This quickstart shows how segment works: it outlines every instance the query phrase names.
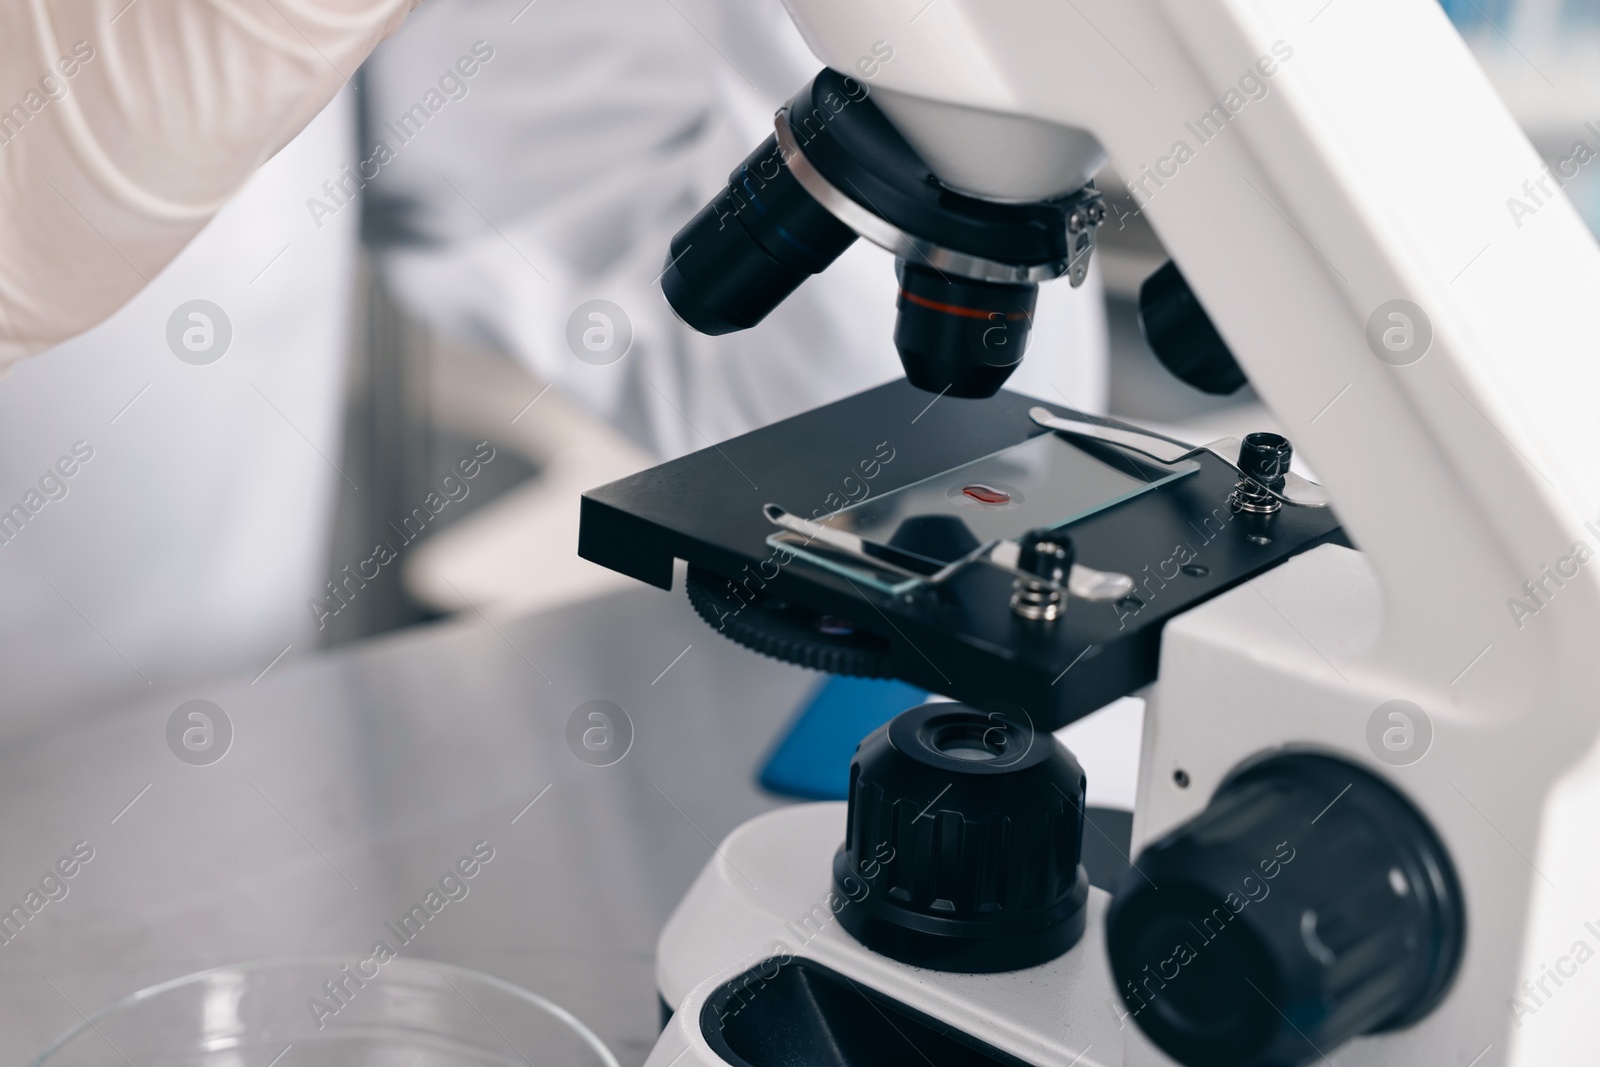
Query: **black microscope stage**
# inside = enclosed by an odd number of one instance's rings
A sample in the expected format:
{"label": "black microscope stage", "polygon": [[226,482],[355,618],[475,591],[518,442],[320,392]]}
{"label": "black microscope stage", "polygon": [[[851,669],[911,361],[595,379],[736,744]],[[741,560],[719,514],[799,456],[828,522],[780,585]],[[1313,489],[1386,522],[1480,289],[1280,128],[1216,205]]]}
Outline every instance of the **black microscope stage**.
{"label": "black microscope stage", "polygon": [[[890,677],[979,706],[1019,705],[1040,728],[1055,729],[1154,681],[1162,626],[1166,620],[1319,544],[1346,542],[1332,509],[1288,506],[1260,515],[1232,505],[1239,473],[1206,451],[1178,464],[1159,464],[1122,448],[1053,433],[1029,417],[1039,401],[1005,391],[987,400],[936,398],[901,381],[878,387],[597,488],[582,499],[579,555],[661,588],[671,589],[675,558],[688,562],[691,599],[704,618],[728,636],[769,655],[839,673]],[[1055,621],[1029,620],[1011,609],[1014,574],[979,559],[932,585],[904,572],[908,563],[929,575],[980,544],[1051,526],[1070,538],[1079,565],[1131,577],[1134,589],[1114,602],[1071,597]],[[766,506],[849,533],[898,566],[884,569],[773,525]],[[1124,425],[1044,404],[1055,413],[1107,426]]]}

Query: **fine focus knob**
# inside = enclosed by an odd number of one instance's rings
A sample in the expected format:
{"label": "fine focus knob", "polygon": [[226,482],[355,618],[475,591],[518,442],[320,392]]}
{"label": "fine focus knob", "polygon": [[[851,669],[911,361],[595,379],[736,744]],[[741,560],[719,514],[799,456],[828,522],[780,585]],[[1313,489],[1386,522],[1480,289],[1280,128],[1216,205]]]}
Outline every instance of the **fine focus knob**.
{"label": "fine focus knob", "polygon": [[1429,1012],[1445,994],[1457,970],[1464,940],[1463,908],[1457,880],[1444,848],[1422,816],[1390,786],[1353,764],[1327,756],[1296,752],[1252,763],[1225,782],[1202,813],[1146,848],[1120,881],[1107,920],[1107,940],[1116,986],[1132,1017],[1151,1040],[1184,1067],[1291,1067],[1321,1061],[1348,1038],[1407,1025]]}
{"label": "fine focus knob", "polygon": [[837,915],[842,926],[871,950],[915,966],[969,973],[1015,970],[1049,961],[1072,947],[1083,934],[1089,881],[1081,862],[1085,777],[1075,757],[1047,731],[1036,732],[1021,712],[986,712],[958,703],[934,703],[907,711],[865,738],[852,761],[847,836],[833,863],[834,886],[843,903]]}
{"label": "fine focus knob", "polygon": [[1147,343],[1160,361],[1173,375],[1199,391],[1214,395],[1231,395],[1247,384],[1247,378],[1174,262],[1169,262],[1142,283],[1139,296],[1140,321]]}

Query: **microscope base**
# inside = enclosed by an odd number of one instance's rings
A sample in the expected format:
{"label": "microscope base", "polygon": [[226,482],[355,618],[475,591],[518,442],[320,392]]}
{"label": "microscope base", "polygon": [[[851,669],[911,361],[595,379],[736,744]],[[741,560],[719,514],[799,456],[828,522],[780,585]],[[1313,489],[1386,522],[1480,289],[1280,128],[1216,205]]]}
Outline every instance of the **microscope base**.
{"label": "microscope base", "polygon": [[[840,927],[838,913],[860,903],[841,896],[831,887],[830,862],[844,837],[846,805],[829,803],[790,807],[759,817],[731,833],[667,924],[658,947],[658,984],[664,1001],[676,1009],[646,1066],[715,1067],[738,1061],[756,1067],[803,1058],[808,1041],[829,1049],[828,1063],[930,1062],[955,1065],[1028,1064],[1055,1067],[1121,1067],[1129,1040],[1142,1043],[1113,990],[1102,937],[1109,895],[1091,889],[1086,933],[1075,947],[1049,964],[995,975],[946,973],[907,966],[868,950]],[[785,1053],[785,1059],[764,1057],[768,1047]]]}

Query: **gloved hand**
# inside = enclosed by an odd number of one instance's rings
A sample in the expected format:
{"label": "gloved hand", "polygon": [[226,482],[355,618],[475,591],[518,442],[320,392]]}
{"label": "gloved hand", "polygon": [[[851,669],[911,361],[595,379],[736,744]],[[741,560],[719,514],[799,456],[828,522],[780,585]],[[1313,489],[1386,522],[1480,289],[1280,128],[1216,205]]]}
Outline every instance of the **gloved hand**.
{"label": "gloved hand", "polygon": [[121,307],[177,254],[258,166],[278,151],[330,101],[376,44],[394,30],[417,0],[6,0],[0,11],[0,367],[86,330]]}

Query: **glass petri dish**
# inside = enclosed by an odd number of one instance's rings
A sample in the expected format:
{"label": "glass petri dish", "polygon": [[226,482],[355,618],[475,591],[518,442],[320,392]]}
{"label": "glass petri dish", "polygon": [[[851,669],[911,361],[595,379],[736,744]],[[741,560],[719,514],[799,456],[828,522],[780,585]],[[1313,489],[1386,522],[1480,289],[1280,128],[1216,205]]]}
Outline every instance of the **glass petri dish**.
{"label": "glass petri dish", "polygon": [[356,959],[332,957],[266,961],[213,969],[143,989],[97,1012],[64,1034],[31,1062],[30,1067],[267,1067],[531,1067],[618,1067],[618,1062],[597,1036],[566,1010],[541,996],[491,976],[435,962],[399,959],[360,968]]}

